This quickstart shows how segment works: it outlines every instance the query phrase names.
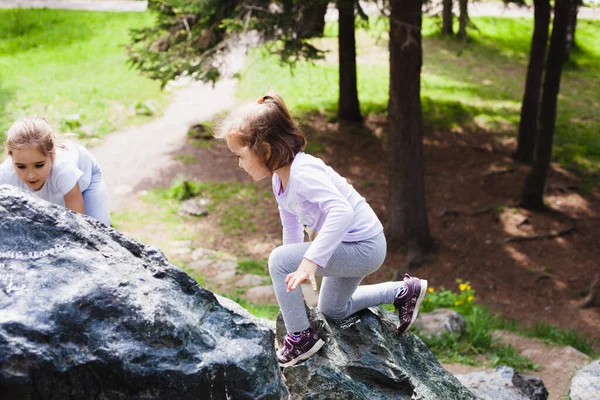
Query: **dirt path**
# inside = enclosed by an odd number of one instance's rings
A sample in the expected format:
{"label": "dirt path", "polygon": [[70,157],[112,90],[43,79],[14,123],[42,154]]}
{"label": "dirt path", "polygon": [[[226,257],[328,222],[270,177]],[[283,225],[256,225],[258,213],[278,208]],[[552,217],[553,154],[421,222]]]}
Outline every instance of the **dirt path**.
{"label": "dirt path", "polygon": [[[114,133],[105,138],[101,144],[89,149],[102,167],[109,194],[111,212],[122,210],[136,195],[144,187],[152,186],[156,182],[164,182],[163,174],[176,163],[172,155],[179,149],[185,146],[185,140],[189,127],[195,123],[207,120],[220,111],[227,109],[235,105],[235,80],[231,78],[224,78],[214,86],[200,82],[189,83],[174,94],[174,100],[164,112],[163,116],[147,124],[129,130]],[[230,76],[243,65],[244,55],[244,46],[238,46],[227,57],[227,62],[230,68],[226,76]]]}

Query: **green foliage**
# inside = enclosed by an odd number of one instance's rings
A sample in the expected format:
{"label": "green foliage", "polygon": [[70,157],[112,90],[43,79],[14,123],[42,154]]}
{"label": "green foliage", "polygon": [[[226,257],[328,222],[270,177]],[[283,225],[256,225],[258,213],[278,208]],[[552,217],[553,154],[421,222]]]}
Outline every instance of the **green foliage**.
{"label": "green foliage", "polygon": [[260,32],[261,37],[269,41],[268,49],[272,54],[276,54],[284,61],[291,64],[303,59],[322,59],[322,52],[309,42],[310,32],[304,32],[305,15],[310,15],[310,9],[317,0],[228,0],[224,1],[208,0],[149,0],[148,7],[156,16],[155,26],[131,30],[131,42],[128,49],[131,64],[149,77],[160,81],[163,86],[169,81],[180,75],[188,75],[202,80],[215,82],[220,78],[223,65],[223,57],[230,48],[235,47],[243,34],[249,31]]}
{"label": "green foliage", "polygon": [[161,92],[159,84],[141,76],[127,67],[123,46],[127,39],[128,28],[147,26],[151,21],[150,13],[114,13],[20,8],[16,9],[0,9],[0,142],[4,141],[3,135],[13,121],[25,115],[41,115],[47,117],[57,132],[73,132],[83,138],[96,137],[132,123],[138,123],[148,119],[144,116],[136,116],[134,108],[136,103],[155,98],[162,107],[168,97]]}
{"label": "green foliage", "polygon": [[428,290],[428,294],[423,302],[422,307],[423,312],[429,312],[438,308],[450,308],[464,315],[470,315],[476,307],[474,301],[475,292],[468,281],[463,283],[462,279],[457,279],[456,282],[459,288],[459,292],[456,293],[449,290],[436,291],[431,286]]}

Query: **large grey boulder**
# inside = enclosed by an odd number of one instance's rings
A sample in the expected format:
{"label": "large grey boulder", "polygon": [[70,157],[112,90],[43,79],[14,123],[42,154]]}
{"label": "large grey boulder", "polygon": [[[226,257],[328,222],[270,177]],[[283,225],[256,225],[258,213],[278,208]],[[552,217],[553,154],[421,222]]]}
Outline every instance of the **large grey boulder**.
{"label": "large grey boulder", "polygon": [[522,375],[510,367],[500,366],[492,370],[489,370],[456,376],[463,384],[476,394],[477,398],[483,400],[546,400],[549,394],[542,381],[538,377]]}
{"label": "large grey boulder", "polygon": [[[283,369],[286,382],[293,399],[329,400],[354,399],[382,400],[387,399],[405,399],[420,400],[475,399],[474,395],[453,376],[441,366],[427,347],[419,338],[411,333],[400,335],[396,330],[397,316],[393,313],[375,307],[360,312],[338,324],[327,320],[312,308],[309,309],[311,324],[326,342],[320,351],[302,364]],[[281,339],[285,333],[285,327],[280,313],[277,323],[277,338]]]}
{"label": "large grey boulder", "polygon": [[570,400],[595,400],[600,399],[600,359],[594,361],[577,371],[571,382],[570,393]]}
{"label": "large grey boulder", "polygon": [[429,312],[420,314],[414,326],[421,336],[442,336],[446,332],[452,333],[460,335],[464,333],[466,328],[465,318],[459,313],[453,310],[444,308],[440,308]]}
{"label": "large grey boulder", "polygon": [[88,217],[72,213],[65,208],[50,204],[13,187],[0,186],[0,399],[61,399],[280,399],[288,396],[274,353],[274,334],[268,327],[257,324],[231,307],[221,306],[212,293],[202,288],[190,277],[167,261],[161,252],[130,239]]}

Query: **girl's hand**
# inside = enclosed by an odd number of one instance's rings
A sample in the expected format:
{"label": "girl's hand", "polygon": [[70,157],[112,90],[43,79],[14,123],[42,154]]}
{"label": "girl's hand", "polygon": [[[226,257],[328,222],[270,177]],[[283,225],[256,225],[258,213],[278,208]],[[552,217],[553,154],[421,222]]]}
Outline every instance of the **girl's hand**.
{"label": "girl's hand", "polygon": [[287,292],[289,292],[296,289],[298,285],[304,282],[309,279],[312,287],[315,292],[317,291],[317,284],[315,278],[315,274],[317,270],[318,265],[311,261],[305,258],[304,257],[301,263],[296,271],[287,275],[285,282],[287,285]]}

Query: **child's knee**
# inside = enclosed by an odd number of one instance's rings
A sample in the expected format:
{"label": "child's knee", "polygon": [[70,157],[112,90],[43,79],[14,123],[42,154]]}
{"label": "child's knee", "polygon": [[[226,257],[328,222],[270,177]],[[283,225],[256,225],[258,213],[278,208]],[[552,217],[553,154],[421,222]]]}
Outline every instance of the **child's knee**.
{"label": "child's knee", "polygon": [[280,274],[286,272],[284,271],[285,263],[285,253],[283,249],[283,246],[279,246],[272,251],[269,256],[268,263],[269,272],[271,276]]}
{"label": "child's knee", "polygon": [[324,304],[319,303],[319,310],[322,314],[331,319],[335,321],[339,321],[345,319],[348,307],[339,308],[335,308]]}

